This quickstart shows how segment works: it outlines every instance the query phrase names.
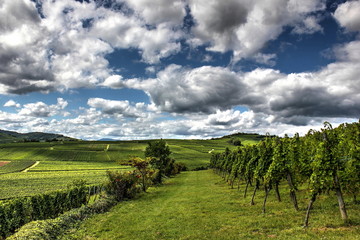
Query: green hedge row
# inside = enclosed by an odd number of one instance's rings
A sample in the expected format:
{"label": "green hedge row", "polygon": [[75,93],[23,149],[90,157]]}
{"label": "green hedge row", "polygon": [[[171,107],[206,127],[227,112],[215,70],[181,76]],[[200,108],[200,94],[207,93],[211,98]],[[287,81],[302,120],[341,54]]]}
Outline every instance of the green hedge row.
{"label": "green hedge row", "polygon": [[71,210],[65,213],[54,219],[41,220],[35,221],[28,223],[22,227],[13,235],[6,239],[11,240],[26,240],[30,239],[34,240],[53,239],[58,239],[59,236],[62,235],[69,229],[76,227],[78,223],[94,214],[106,212],[113,206],[117,203],[114,199],[104,198],[99,200],[88,206],[83,206],[79,208]]}
{"label": "green hedge row", "polygon": [[0,202],[0,239],[10,235],[17,229],[27,223],[35,220],[39,220],[57,217],[60,214],[74,208],[78,208],[87,203],[88,188],[85,186],[78,186],[71,189],[53,192],[29,197],[17,198],[10,200]]}

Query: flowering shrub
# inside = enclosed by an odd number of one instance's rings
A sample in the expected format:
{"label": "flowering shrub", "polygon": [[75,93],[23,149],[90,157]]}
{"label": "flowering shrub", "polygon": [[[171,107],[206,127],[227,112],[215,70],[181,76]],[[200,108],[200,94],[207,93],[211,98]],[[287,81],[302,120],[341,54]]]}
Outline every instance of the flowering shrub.
{"label": "flowering shrub", "polygon": [[121,200],[133,198],[138,191],[137,184],[138,183],[141,176],[137,173],[134,171],[130,172],[130,171],[126,172],[112,171],[107,171],[108,180],[109,180],[106,186],[106,190],[108,194],[113,195],[114,195],[117,201],[121,201]]}

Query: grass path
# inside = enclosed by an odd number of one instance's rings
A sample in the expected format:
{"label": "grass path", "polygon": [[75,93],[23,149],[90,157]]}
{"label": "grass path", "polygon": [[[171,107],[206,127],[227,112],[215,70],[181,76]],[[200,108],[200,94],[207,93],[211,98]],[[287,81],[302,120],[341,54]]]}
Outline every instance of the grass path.
{"label": "grass path", "polygon": [[27,172],[31,169],[35,167],[39,164],[40,164],[40,161],[36,161],[34,164],[23,170],[20,172]]}
{"label": "grass path", "polygon": [[185,172],[174,178],[168,180],[164,186],[152,189],[137,199],[121,203],[105,214],[98,215],[84,222],[76,232],[65,237],[65,239],[179,239],[266,239],[270,238],[281,239],[358,239],[360,232],[359,226],[348,228],[340,225],[335,219],[332,227],[324,227],[324,221],[332,221],[320,219],[316,220],[316,215],[313,221],[319,221],[321,225],[305,231],[301,226],[303,212],[296,213],[291,207],[290,203],[285,200],[281,203],[277,203],[274,196],[269,198],[268,211],[266,215],[261,214],[261,197],[260,193],[255,206],[249,207],[249,199],[244,200],[236,190],[232,190],[222,182],[221,178],[210,171],[200,171],[196,172]]}

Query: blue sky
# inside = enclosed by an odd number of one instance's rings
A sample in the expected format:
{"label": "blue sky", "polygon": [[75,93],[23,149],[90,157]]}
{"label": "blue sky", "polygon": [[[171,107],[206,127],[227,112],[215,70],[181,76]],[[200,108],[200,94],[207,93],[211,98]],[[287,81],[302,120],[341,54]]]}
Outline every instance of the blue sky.
{"label": "blue sky", "polygon": [[226,1],[210,0],[90,0],[86,1],[64,0],[2,0],[0,7],[0,128],[22,132],[40,131],[58,133],[82,139],[210,138],[238,132],[270,133],[279,135],[299,133],[304,134],[311,128],[320,128],[325,120],[337,125],[344,122],[358,121],[360,113],[360,1],[290,0],[230,0]]}

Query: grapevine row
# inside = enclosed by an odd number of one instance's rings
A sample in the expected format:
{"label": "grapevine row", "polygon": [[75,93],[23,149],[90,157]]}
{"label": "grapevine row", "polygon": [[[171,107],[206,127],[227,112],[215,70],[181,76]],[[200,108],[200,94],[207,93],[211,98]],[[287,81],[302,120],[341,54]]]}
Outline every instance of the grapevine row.
{"label": "grapevine row", "polygon": [[336,128],[332,128],[331,123],[325,122],[324,127],[319,131],[310,130],[305,136],[301,137],[297,133],[291,138],[287,136],[283,138],[268,136],[258,144],[243,146],[234,151],[227,149],[222,153],[213,153],[209,165],[233,187],[237,183],[239,189],[241,182],[245,183],[244,198],[248,193],[249,186],[253,187],[250,205],[253,205],[256,192],[262,187],[266,193],[263,203],[263,211],[265,214],[267,198],[270,190],[274,189],[278,200],[282,201],[279,191],[279,182],[286,182],[290,190],[289,195],[295,210],[299,210],[297,195],[298,187],[306,183],[310,194],[310,200],[307,208],[304,226],[308,226],[310,212],[317,197],[324,192],[334,191],[336,194],[342,219],[348,220],[343,193],[351,195],[356,203],[356,197],[360,190],[360,123],[342,124]]}

